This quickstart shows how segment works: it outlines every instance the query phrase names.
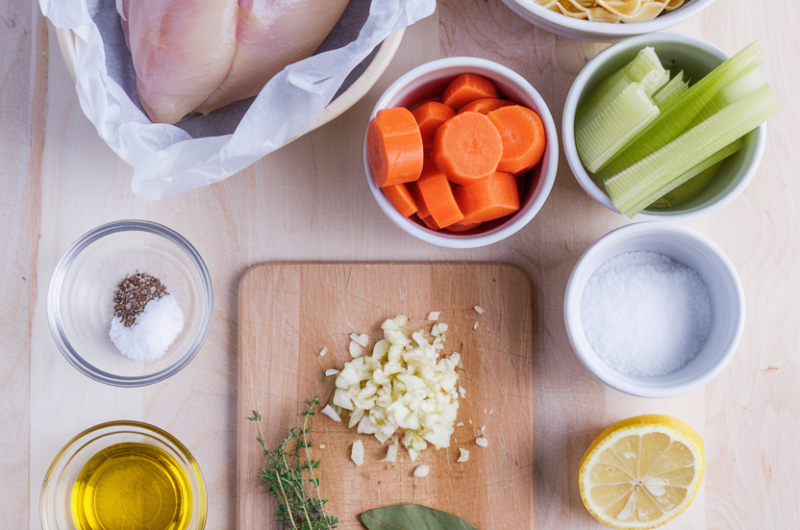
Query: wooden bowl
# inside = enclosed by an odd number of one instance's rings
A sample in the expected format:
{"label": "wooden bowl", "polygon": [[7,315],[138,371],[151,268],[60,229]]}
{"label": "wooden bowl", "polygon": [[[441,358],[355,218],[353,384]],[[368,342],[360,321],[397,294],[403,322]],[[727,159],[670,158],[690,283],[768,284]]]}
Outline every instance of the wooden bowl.
{"label": "wooden bowl", "polygon": [[[388,36],[381,45],[371,62],[361,75],[344,91],[332,100],[317,116],[312,124],[303,134],[307,134],[338,117],[354,105],[367,94],[387,68],[394,56],[402,40],[405,30],[404,28]],[[56,28],[57,41],[68,70],[73,80],[76,80],[75,67],[77,58],[74,33],[69,29]],[[289,141],[294,141],[296,137]]]}

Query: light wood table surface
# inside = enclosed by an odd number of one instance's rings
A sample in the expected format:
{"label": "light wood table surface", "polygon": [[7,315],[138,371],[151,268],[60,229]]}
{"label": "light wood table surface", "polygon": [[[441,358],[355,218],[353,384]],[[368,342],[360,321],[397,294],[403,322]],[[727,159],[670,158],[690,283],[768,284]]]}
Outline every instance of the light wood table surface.
{"label": "light wood table surface", "polygon": [[[747,297],[747,324],[737,354],[723,372],[703,388],[677,398],[650,400],[627,396],[604,386],[583,368],[569,346],[562,319],[562,298],[572,266],[591,243],[624,222],[584,194],[562,158],[556,185],[540,214],[521,232],[489,248],[466,251],[438,249],[403,234],[379,211],[365,183],[360,147],[370,110],[383,90],[409,68],[442,56],[473,55],[494,60],[517,70],[541,92],[558,122],[569,86],[586,61],[605,46],[554,37],[522,21],[497,0],[441,0],[436,14],[409,29],[393,64],[366,98],[343,116],[222,183],[151,203],[130,192],[131,169],[107,148],[83,115],[53,35],[33,2],[0,0],[0,348],[0,529],[39,528],[38,503],[42,479],[55,453],[75,434],[102,421],[139,418],[166,429],[191,448],[204,472],[210,493],[209,530],[235,528],[235,480],[237,287],[245,270],[265,261],[328,260],[489,260],[514,263],[527,270],[536,288],[538,322],[535,326],[535,517],[537,529],[599,528],[581,505],[576,481],[579,459],[595,434],[613,421],[644,412],[667,412],[690,422],[705,439],[708,460],[702,493],[684,517],[664,528],[795,529],[800,525],[800,266],[800,175],[797,53],[800,49],[800,8],[794,0],[722,0],[675,31],[702,37],[732,53],[758,37],[765,50],[768,75],[786,110],[770,120],[766,155],[752,184],[734,203],[709,218],[686,224],[719,243],[738,269]],[[67,364],[53,343],[46,320],[45,301],[50,275],[63,252],[79,236],[102,223],[123,218],[143,218],[163,223],[187,237],[204,257],[213,278],[216,300],[211,332],[201,352],[187,368],[168,381],[139,390],[117,389],[90,381]]]}

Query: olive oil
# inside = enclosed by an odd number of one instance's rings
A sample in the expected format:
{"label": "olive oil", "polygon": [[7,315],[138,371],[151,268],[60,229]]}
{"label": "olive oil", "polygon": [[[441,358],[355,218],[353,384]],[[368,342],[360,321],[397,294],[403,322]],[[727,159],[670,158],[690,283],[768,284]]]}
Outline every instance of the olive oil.
{"label": "olive oil", "polygon": [[97,453],[82,468],[72,488],[71,501],[72,519],[77,530],[183,530],[188,527],[192,511],[192,500],[191,485],[185,472],[174,457],[156,446],[130,442],[113,445]]}

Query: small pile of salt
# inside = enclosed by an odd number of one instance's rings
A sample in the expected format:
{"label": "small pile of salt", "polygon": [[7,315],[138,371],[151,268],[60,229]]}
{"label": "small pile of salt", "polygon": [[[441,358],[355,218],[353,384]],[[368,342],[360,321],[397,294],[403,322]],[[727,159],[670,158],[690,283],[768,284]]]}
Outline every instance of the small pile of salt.
{"label": "small pile of salt", "polygon": [[707,287],[696,271],[662,254],[648,251],[636,251],[619,255],[602,264],[590,278],[584,291],[581,304],[581,321],[588,341],[594,350],[609,367],[626,375],[651,377],[666,375],[679,369],[698,354],[707,339],[711,325],[712,311]]}
{"label": "small pile of salt", "polygon": [[113,317],[109,334],[112,341],[120,352],[125,356],[137,362],[148,363],[154,362],[164,356],[170,346],[182,331],[184,326],[184,316],[174,296],[167,294],[161,298],[148,301],[143,311],[136,316],[135,323],[127,327],[119,317]]}

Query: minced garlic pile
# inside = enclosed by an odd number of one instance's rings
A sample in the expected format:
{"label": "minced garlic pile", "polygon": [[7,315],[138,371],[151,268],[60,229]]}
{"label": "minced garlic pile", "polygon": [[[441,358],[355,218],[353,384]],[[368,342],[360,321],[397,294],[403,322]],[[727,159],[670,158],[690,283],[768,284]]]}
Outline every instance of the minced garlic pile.
{"label": "minced garlic pile", "polygon": [[458,375],[455,369],[460,364],[460,354],[456,352],[447,357],[442,357],[447,324],[435,324],[430,332],[420,330],[407,337],[402,329],[409,320],[404,316],[398,316],[381,324],[385,338],[376,343],[371,356],[360,356],[346,363],[337,377],[333,405],[350,412],[349,427],[357,426],[357,432],[374,435],[383,444],[392,438],[397,445],[400,436],[413,462],[430,442],[437,449],[449,447],[459,406]]}

